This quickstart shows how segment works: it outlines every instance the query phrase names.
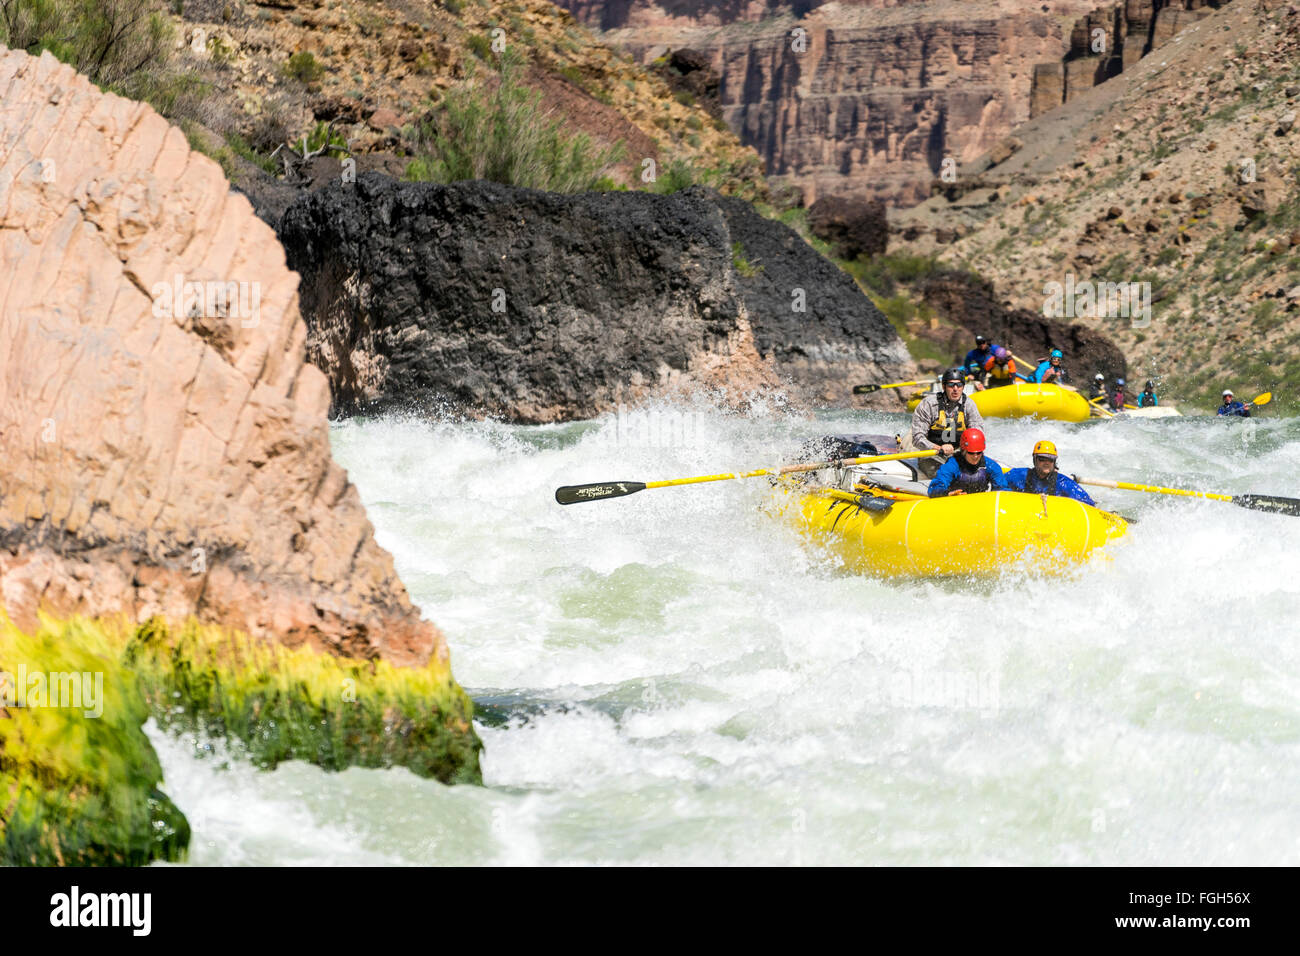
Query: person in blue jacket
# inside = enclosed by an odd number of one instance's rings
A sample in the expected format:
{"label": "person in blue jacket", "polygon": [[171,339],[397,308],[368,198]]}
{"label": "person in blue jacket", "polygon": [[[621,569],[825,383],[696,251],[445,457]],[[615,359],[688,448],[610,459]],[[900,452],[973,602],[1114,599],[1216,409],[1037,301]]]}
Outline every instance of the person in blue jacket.
{"label": "person in blue jacket", "polygon": [[1235,400],[1233,392],[1229,389],[1225,389],[1222,394],[1222,403],[1216,412],[1220,416],[1228,416],[1251,417],[1248,405]]}
{"label": "person in blue jacket", "polygon": [[1062,365],[1063,353],[1061,349],[1052,349],[1049,358],[1040,363],[1030,379],[1033,383],[1047,383],[1060,385],[1065,383],[1067,376],[1066,371]]}
{"label": "person in blue jacket", "polygon": [[929,484],[928,495],[933,498],[983,492],[991,490],[1010,490],[1003,470],[999,464],[984,455],[986,442],[983,431],[977,428],[967,428],[962,432],[959,453],[946,461]]}
{"label": "person in blue jacket", "polygon": [[966,353],[966,358],[962,360],[962,366],[969,375],[975,376],[975,389],[982,393],[984,389],[984,364],[998,347],[983,336],[975,336],[975,347]]}
{"label": "person in blue jacket", "polygon": [[1148,380],[1145,384],[1144,390],[1138,397],[1137,403],[1138,407],[1154,407],[1158,406],[1158,398],[1155,392],[1153,381]]}
{"label": "person in blue jacket", "polygon": [[1093,499],[1070,477],[1060,473],[1057,469],[1057,451],[1053,442],[1044,440],[1036,443],[1033,449],[1033,468],[1014,468],[1006,474],[1007,483],[1012,490],[1035,494],[1044,494],[1071,498],[1095,506]]}

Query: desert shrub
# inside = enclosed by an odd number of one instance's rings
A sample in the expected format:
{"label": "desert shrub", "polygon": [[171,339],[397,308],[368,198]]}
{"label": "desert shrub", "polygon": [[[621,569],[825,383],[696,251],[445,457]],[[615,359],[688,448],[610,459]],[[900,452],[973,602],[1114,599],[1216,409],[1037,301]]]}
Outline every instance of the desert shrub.
{"label": "desert shrub", "polygon": [[102,86],[115,84],[140,71],[165,69],[173,30],[157,0],[0,0],[0,43],[36,55],[46,50]]}
{"label": "desert shrub", "polygon": [[694,185],[697,181],[695,170],[689,163],[681,159],[673,159],[657,176],[655,182],[651,184],[650,191],[661,194],[671,194],[682,190]]}
{"label": "desert shrub", "polygon": [[622,156],[622,148],[597,147],[586,133],[567,133],[560,118],[540,108],[540,92],[523,85],[523,63],[513,52],[501,56],[500,76],[484,81],[473,76],[447,92],[439,108],[417,124],[415,158],[407,168],[406,179],[447,183],[475,178],[557,192],[576,192],[595,188],[605,170]]}
{"label": "desert shrub", "polygon": [[285,76],[296,79],[304,83],[309,83],[319,79],[324,71],[311,52],[303,50],[291,55],[282,70]]}

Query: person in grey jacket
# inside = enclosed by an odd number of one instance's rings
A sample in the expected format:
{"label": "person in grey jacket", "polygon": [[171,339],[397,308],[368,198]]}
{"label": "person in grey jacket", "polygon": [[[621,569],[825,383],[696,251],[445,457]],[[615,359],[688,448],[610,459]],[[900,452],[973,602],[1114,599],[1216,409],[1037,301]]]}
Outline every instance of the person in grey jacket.
{"label": "person in grey jacket", "polygon": [[924,474],[931,477],[959,446],[962,432],[969,428],[984,428],[982,417],[972,400],[963,393],[964,377],[962,370],[953,368],[942,373],[940,392],[927,395],[914,411],[910,433],[902,446],[906,450],[939,450],[939,455],[921,460],[920,465]]}

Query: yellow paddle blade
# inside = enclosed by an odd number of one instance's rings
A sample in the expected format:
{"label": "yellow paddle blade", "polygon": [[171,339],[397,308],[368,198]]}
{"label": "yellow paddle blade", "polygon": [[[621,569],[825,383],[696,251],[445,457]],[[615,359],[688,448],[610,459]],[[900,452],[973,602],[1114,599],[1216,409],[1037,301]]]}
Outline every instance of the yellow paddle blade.
{"label": "yellow paddle blade", "polygon": [[1267,404],[1272,400],[1272,396],[1270,392],[1266,392],[1255,398],[1250,404],[1256,406],[1261,406]]}

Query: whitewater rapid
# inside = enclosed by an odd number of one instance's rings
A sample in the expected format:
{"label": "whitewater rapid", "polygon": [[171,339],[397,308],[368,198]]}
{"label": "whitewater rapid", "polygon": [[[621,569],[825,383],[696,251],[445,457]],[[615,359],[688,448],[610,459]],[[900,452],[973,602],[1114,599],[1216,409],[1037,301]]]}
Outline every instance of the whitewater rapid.
{"label": "whitewater rapid", "polygon": [[[166,789],[192,824],[194,864],[1300,864],[1300,660],[1295,612],[1300,596],[1300,520],[1208,502],[1101,489],[1098,503],[1140,519],[1103,557],[1066,579],[1012,573],[993,583],[882,582],[840,572],[762,507],[771,494],[764,479],[643,492],[628,498],[561,508],[552,497],[558,485],[610,479],[651,480],[783,464],[805,438],[841,432],[897,433],[906,416],[843,411],[807,417],[759,406],[743,416],[706,406],[663,406],[571,425],[532,427],[392,417],[335,424],[331,439],[414,600],[447,635],[455,676],[479,703],[485,787],[447,787],[398,769],[328,773],[295,761],[270,773],[195,753],[192,741],[150,732],[165,767]],[[1300,419],[1191,419],[1086,423],[989,422],[989,454],[1009,467],[1027,464],[1034,440],[1054,440],[1065,472],[1207,490],[1300,496]]]}

